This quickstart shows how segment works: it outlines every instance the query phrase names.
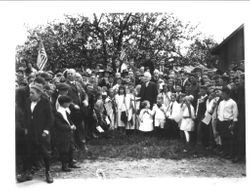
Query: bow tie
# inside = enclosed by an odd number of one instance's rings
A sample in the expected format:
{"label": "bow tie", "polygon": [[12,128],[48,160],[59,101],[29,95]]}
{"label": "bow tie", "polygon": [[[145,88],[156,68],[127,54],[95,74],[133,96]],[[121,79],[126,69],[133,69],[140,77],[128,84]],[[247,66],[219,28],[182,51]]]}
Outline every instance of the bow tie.
{"label": "bow tie", "polygon": [[74,81],[70,81],[70,84],[76,85],[76,82]]}

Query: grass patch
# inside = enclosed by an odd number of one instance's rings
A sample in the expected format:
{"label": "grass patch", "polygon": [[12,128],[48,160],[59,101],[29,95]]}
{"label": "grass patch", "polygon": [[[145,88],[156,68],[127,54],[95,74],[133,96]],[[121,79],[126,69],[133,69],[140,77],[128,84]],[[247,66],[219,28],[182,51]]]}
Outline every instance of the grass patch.
{"label": "grass patch", "polygon": [[162,138],[160,139],[154,136],[145,136],[137,133],[129,136],[123,134],[117,131],[111,131],[106,134],[98,138],[99,139],[94,139],[88,142],[88,152],[81,152],[81,151],[77,153],[77,159],[80,161],[87,159],[98,160],[102,158],[117,158],[125,160],[135,159],[134,160],[154,158],[161,158],[178,160],[186,158],[195,158],[200,157],[215,156],[210,152],[209,152],[204,149],[195,147],[195,146],[188,149],[188,152],[183,152],[186,146],[181,140],[167,139]]}

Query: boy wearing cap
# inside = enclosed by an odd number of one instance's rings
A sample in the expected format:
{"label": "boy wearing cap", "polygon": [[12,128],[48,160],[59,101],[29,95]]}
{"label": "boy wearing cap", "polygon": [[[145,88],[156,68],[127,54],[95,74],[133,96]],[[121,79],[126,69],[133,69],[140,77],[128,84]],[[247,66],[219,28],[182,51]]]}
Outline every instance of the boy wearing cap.
{"label": "boy wearing cap", "polygon": [[72,101],[70,97],[63,95],[61,95],[58,99],[59,106],[55,115],[55,127],[56,143],[62,165],[62,171],[67,172],[68,172],[72,171],[68,168],[77,168],[79,167],[74,164],[73,163],[73,153],[74,147],[73,132],[76,128],[72,121],[70,117],[70,113],[69,106],[70,105]]}
{"label": "boy wearing cap", "polygon": [[56,111],[59,107],[58,98],[63,95],[66,96],[68,93],[68,91],[70,87],[68,84],[64,83],[59,83],[56,88],[57,91],[56,92],[53,96],[55,97],[53,97],[55,101],[54,100],[55,106],[54,104]]}
{"label": "boy wearing cap", "polygon": [[24,111],[25,119],[25,127],[27,127],[28,144],[29,156],[25,163],[26,169],[30,172],[32,165],[38,155],[41,155],[43,158],[45,166],[45,173],[47,183],[52,183],[53,179],[50,173],[50,155],[51,151],[50,150],[51,146],[50,145],[50,131],[53,124],[53,118],[51,106],[49,100],[44,98],[42,95],[44,90],[42,85],[37,83],[30,84],[30,96],[27,100],[25,106],[25,113]]}

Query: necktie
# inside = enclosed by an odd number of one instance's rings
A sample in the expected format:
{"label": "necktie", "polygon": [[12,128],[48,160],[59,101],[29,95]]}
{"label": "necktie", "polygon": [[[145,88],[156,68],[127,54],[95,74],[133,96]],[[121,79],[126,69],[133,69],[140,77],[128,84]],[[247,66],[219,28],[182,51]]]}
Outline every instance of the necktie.
{"label": "necktie", "polygon": [[73,123],[71,119],[70,114],[66,111],[67,118],[69,123],[71,124],[69,125],[73,125]]}
{"label": "necktie", "polygon": [[170,115],[172,115],[173,109],[173,103],[171,103],[170,111]]}

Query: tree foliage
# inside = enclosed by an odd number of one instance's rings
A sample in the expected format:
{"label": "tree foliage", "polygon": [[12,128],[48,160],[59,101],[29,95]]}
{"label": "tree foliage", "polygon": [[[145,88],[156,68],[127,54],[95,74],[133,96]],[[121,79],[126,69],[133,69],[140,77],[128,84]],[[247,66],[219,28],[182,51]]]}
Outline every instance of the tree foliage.
{"label": "tree foliage", "polygon": [[208,67],[214,67],[216,62],[217,57],[216,56],[211,54],[212,49],[216,46],[217,46],[217,44],[212,38],[208,38],[200,39],[197,38],[190,46],[186,56],[188,59],[189,64],[200,64],[204,65]]}
{"label": "tree foliage", "polygon": [[[173,15],[165,13],[104,13],[99,15],[93,14],[92,18],[79,15],[75,16],[65,15],[65,22],[51,22],[44,26],[40,26],[30,29],[25,44],[17,47],[17,65],[21,59],[25,59],[34,64],[36,63],[37,52],[38,44],[36,40],[36,35],[42,38],[48,57],[48,63],[45,69],[50,69],[54,71],[66,67],[72,67],[77,68],[84,67],[88,67],[92,68],[99,64],[105,67],[110,64],[115,70],[115,61],[121,58],[123,62],[134,58],[136,64],[140,64],[148,53],[157,65],[163,59],[167,65],[171,61],[179,65],[188,64],[197,60],[204,61],[202,54],[207,54],[206,50],[198,51],[199,48],[206,48],[197,41],[190,47],[187,56],[181,53],[181,48],[184,41],[191,41],[196,38],[199,34],[196,30],[196,26],[193,26],[189,23],[184,23]],[[201,56],[195,57],[195,53],[201,53]],[[208,41],[208,45],[212,44]],[[121,54],[126,55],[121,57]]]}

